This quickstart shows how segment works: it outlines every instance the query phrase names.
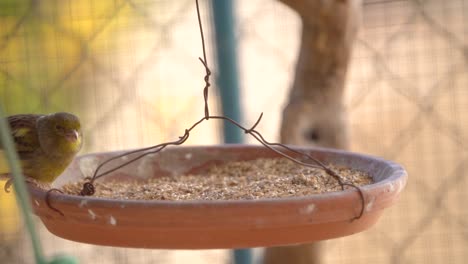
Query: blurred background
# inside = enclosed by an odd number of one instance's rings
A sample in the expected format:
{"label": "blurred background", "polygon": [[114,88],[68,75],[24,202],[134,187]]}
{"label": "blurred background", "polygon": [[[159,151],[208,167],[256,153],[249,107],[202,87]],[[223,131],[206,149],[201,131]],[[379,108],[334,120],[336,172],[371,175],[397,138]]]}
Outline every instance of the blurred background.
{"label": "blurred background", "polygon": [[[468,256],[468,211],[464,205],[468,199],[468,129],[465,116],[468,110],[468,0],[427,1],[405,0],[364,0],[362,25],[354,46],[346,84],[346,106],[349,117],[351,150],[381,156],[403,164],[410,174],[409,182],[398,204],[386,212],[375,228],[363,233],[325,242],[323,263],[465,263]],[[99,1],[71,0],[0,0],[0,102],[8,114],[68,111],[80,116],[84,129],[85,145],[81,153],[116,150],[147,146],[174,139],[183,134],[184,129],[203,115],[202,95],[204,70],[198,59],[202,54],[194,1],[106,0]],[[261,111],[265,116],[257,129],[269,140],[278,141],[281,116],[294,75],[301,30],[301,21],[293,11],[278,1],[270,0],[234,1],[236,26],[235,37],[238,48],[240,92],[243,123],[253,124]],[[83,263],[204,263],[229,263],[231,254],[226,250],[182,251],[126,249],[87,245],[64,240],[52,235],[37,221],[42,243],[47,255],[65,253],[75,256]],[[13,195],[0,192],[0,259],[2,263],[33,263],[30,243],[15,209]],[[188,144],[213,144],[222,142],[221,124],[216,121],[206,122],[191,134]],[[216,80],[215,46],[210,1],[201,1],[201,9],[207,43],[208,60]],[[210,99],[211,113],[219,113],[221,103],[214,80]]]}

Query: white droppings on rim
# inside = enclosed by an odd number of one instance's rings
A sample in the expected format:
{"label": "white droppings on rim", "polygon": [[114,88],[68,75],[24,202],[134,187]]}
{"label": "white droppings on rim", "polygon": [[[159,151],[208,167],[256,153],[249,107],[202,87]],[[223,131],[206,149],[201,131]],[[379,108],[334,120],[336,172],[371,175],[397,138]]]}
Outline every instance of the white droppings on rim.
{"label": "white droppings on rim", "polygon": [[315,204],[309,204],[304,207],[300,208],[299,211],[302,214],[310,214],[315,210],[316,206]]}
{"label": "white droppings on rim", "polygon": [[366,203],[365,211],[368,212],[372,210],[375,200],[375,198],[373,195],[369,200],[367,204]]}
{"label": "white droppings on rim", "polygon": [[398,189],[397,193],[399,193],[403,190],[405,185],[404,182],[400,181],[397,181],[396,184],[398,184]]}
{"label": "white droppings on rim", "polygon": [[88,212],[92,220],[95,220],[96,218],[96,214],[90,209],[88,209]]}
{"label": "white droppings on rim", "polygon": [[155,161],[155,165],[160,168],[158,170],[164,171],[168,173],[172,176],[180,175],[184,173],[195,165],[191,162],[174,162],[175,160],[179,160],[180,158],[184,158],[188,161],[188,160],[193,161],[193,156],[188,159],[191,154],[187,154],[181,155],[176,152],[172,152],[167,152],[158,153],[158,157]]}
{"label": "white droppings on rim", "polygon": [[137,167],[137,176],[144,179],[147,179],[153,176],[154,175],[153,170],[153,163],[154,157],[153,153],[142,158]]}
{"label": "white droppings on rim", "polygon": [[39,201],[35,199],[34,201],[37,207],[38,206],[39,208],[40,204]]}
{"label": "white droppings on rim", "polygon": [[109,223],[114,226],[116,226],[117,222],[117,220],[111,215],[109,219]]}
{"label": "white droppings on rim", "polygon": [[124,161],[127,161],[129,159],[128,156],[123,156],[120,158]]}
{"label": "white droppings on rim", "polygon": [[87,203],[87,200],[81,200],[79,204],[79,208],[83,208]]}
{"label": "white droppings on rim", "polygon": [[97,158],[93,157],[84,157],[79,160],[79,167],[82,174],[83,178],[90,177],[92,177],[95,171],[99,164],[99,160]]}
{"label": "white droppings on rim", "polygon": [[186,154],[185,155],[185,159],[190,160],[192,158],[193,154],[192,153],[188,153]]}

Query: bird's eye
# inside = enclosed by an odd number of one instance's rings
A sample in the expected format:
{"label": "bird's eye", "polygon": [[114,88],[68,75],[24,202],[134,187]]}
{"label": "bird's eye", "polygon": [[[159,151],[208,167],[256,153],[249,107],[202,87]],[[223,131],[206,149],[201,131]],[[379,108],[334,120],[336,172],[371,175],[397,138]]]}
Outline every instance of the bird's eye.
{"label": "bird's eye", "polygon": [[64,130],[64,127],[60,126],[61,125],[57,125],[54,127],[58,130]]}

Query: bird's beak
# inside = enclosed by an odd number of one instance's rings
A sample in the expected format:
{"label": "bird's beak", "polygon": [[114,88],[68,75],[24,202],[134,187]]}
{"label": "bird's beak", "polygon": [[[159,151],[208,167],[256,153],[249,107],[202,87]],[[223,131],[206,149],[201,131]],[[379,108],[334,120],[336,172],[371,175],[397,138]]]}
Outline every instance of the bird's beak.
{"label": "bird's beak", "polygon": [[78,140],[79,138],[79,134],[77,130],[72,130],[70,131],[65,134],[65,138],[70,141],[73,142]]}

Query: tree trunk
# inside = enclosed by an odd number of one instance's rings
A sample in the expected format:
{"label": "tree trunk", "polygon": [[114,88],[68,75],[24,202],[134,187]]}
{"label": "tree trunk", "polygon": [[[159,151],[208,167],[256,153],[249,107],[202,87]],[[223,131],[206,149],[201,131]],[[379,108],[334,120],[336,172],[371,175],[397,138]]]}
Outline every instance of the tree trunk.
{"label": "tree trunk", "polygon": [[[281,131],[281,141],[288,144],[301,145],[311,145],[336,148],[347,148],[348,144],[346,116],[343,104],[343,94],[346,74],[351,51],[361,17],[361,0],[329,0],[325,1],[315,0],[280,0],[298,12],[302,20],[302,38],[295,78],[290,94],[288,103],[284,110]],[[309,244],[291,246],[266,248],[264,258],[264,264],[305,264],[320,263],[321,255],[321,244],[317,242]]]}

